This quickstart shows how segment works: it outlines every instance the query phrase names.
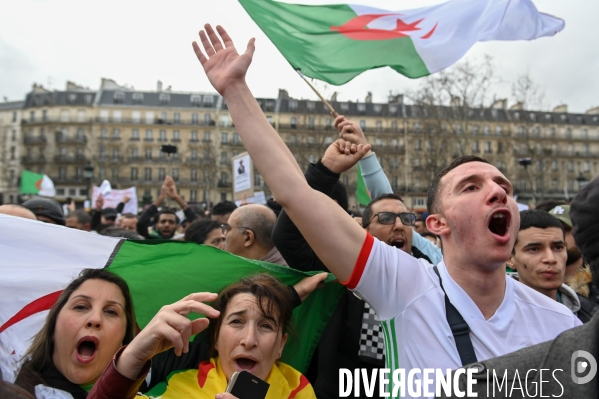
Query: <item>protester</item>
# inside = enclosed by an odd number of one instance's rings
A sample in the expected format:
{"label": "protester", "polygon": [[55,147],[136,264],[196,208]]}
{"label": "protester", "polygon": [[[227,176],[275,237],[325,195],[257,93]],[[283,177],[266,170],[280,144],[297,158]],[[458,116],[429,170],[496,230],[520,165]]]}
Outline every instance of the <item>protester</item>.
{"label": "protester", "polygon": [[[310,188],[291,153],[265,116],[246,84],[244,78],[254,51],[254,40],[250,40],[247,51],[240,57],[224,29],[216,27],[225,44],[207,24],[200,36],[208,58],[194,42],[194,49],[211,83],[224,98],[237,130],[256,167],[275,196],[317,255],[339,280],[367,301],[373,308],[387,330],[404,332],[390,337],[386,350],[388,363],[392,370],[399,368],[455,368],[465,363],[473,352],[478,360],[486,359],[554,338],[561,332],[580,324],[579,320],[563,306],[537,292],[506,278],[505,262],[509,259],[519,227],[519,215],[511,184],[497,169],[482,158],[470,156],[456,159],[436,177],[429,191],[427,229],[441,238],[444,260],[434,268],[425,260],[417,260],[405,252],[381,243],[357,225],[353,219],[325,195]],[[463,337],[453,334],[446,319],[446,296],[470,327],[469,341],[473,351],[457,351],[456,342]],[[339,144],[339,150],[350,162],[365,155],[371,146],[343,146]]]}
{"label": "protester", "polygon": [[[529,397],[541,397],[596,398],[599,391],[599,380],[596,361],[599,357],[599,313],[595,313],[590,321],[583,326],[566,331],[553,340],[520,350],[516,352],[468,366],[465,369],[475,369],[472,392],[479,397],[490,397],[490,391],[495,398]],[[595,179],[582,188],[572,202],[570,214],[574,223],[573,237],[579,246],[581,252],[589,262],[594,285],[599,287],[599,229],[599,214],[596,210],[599,199],[599,177]],[[496,374],[500,379],[507,375],[506,382],[512,387],[516,384],[520,384],[516,391],[509,389],[499,389],[492,392],[495,381],[487,376]],[[467,376],[463,374],[452,378],[459,378],[459,388],[465,390],[468,386]],[[443,395],[440,397],[464,397],[454,393],[454,395]]]}
{"label": "protester", "polygon": [[422,235],[427,231],[424,219],[422,216],[417,216],[414,227],[414,231],[415,231]]}
{"label": "protester", "polygon": [[33,220],[37,220],[36,215],[31,211],[27,208],[21,205],[15,204],[6,204],[4,205],[0,205],[0,214],[4,214],[12,216],[24,218]]}
{"label": "protester", "polygon": [[[228,382],[235,371],[246,370],[270,384],[266,399],[294,397],[298,399],[315,397],[312,387],[298,371],[279,361],[289,333],[293,307],[288,288],[269,275],[261,274],[227,286],[216,298],[214,294],[193,294],[176,303],[164,307],[128,346],[119,351],[90,394],[88,399],[125,399],[134,398],[150,367],[150,359],[160,352],[174,346],[177,353],[185,352],[190,348],[189,336],[204,329],[208,324],[208,320],[204,318],[191,321],[184,316],[193,311],[217,319],[211,326],[211,359],[202,361],[197,368],[179,372],[171,376],[165,391],[161,397],[165,399],[203,396],[212,398],[225,392]],[[215,298],[214,309],[195,300],[205,300],[209,296]],[[229,394],[221,397],[233,398]]]}
{"label": "protester", "polygon": [[61,225],[66,225],[62,208],[59,203],[52,199],[46,198],[34,198],[23,203],[23,206],[35,214],[36,218],[42,222]]}
{"label": "protester", "polygon": [[117,227],[120,227],[126,230],[137,232],[137,228],[138,216],[131,213],[126,213],[121,215],[117,221]]}
{"label": "protester", "polygon": [[559,205],[549,211],[549,213],[556,217],[563,225],[566,233],[565,238],[567,249],[567,257],[566,270],[564,280],[565,281],[576,273],[584,264],[584,260],[580,251],[577,246],[572,234],[573,224],[570,215],[570,205]]}
{"label": "protester", "polygon": [[254,259],[286,266],[287,264],[276,247],[271,238],[272,233],[277,219],[274,211],[263,205],[249,204],[236,209],[231,213],[227,224],[222,224],[222,236],[224,240],[224,250],[233,254],[250,259]]}
{"label": "protester", "polygon": [[135,334],[135,320],[132,301],[127,284],[119,277],[102,269],[86,269],[66,287],[51,309],[43,327],[34,338],[26,356],[29,360],[24,363],[14,383],[35,396],[60,397],[62,391],[69,393],[75,399],[85,399],[90,388],[100,376],[118,349],[132,340]]}
{"label": "protester", "polygon": [[525,210],[520,213],[520,228],[508,265],[517,272],[510,277],[564,305],[578,316],[580,308],[580,302],[574,290],[562,282],[566,267],[566,255],[565,232],[561,222],[544,210]]}
{"label": "protester", "polygon": [[222,224],[227,223],[230,215],[237,207],[234,202],[228,201],[223,201],[218,203],[212,208],[211,213],[211,219],[218,221]]}
{"label": "protester", "polygon": [[91,224],[92,218],[88,213],[83,210],[76,210],[69,213],[66,218],[66,227],[72,228],[89,232],[91,229]]}
{"label": "protester", "polygon": [[144,240],[145,238],[136,232],[115,226],[111,226],[104,229],[100,234],[105,236],[126,238],[132,240]]}
{"label": "protester", "polygon": [[215,220],[201,219],[202,220],[197,220],[190,224],[185,233],[184,241],[192,241],[201,244],[212,246],[224,250],[224,239],[222,235],[221,223]]}
{"label": "protester", "polygon": [[421,233],[421,235],[422,237],[428,240],[436,246],[437,246],[438,242],[437,236],[434,235],[434,234],[427,231],[425,231]]}
{"label": "protester", "polygon": [[[141,215],[137,223],[137,232],[144,237],[148,239],[169,239],[173,238],[176,232],[179,220],[175,212],[169,209],[163,209],[159,211],[158,209],[167,197],[178,203],[188,220],[192,221],[196,219],[197,215],[179,195],[174,181],[171,176],[166,176],[161,188],[161,192],[157,199]],[[150,232],[148,230],[151,219],[154,223],[154,230]]]}

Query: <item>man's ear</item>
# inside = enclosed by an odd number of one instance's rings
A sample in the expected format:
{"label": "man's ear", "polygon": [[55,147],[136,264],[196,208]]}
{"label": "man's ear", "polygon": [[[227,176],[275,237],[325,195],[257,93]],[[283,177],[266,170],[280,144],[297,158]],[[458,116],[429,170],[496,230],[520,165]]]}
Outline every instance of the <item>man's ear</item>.
{"label": "man's ear", "polygon": [[426,222],[426,226],[429,231],[434,234],[438,236],[446,235],[450,230],[449,226],[446,219],[443,215],[436,213],[437,214],[432,214],[427,217]]}
{"label": "man's ear", "polygon": [[250,247],[255,241],[255,236],[253,231],[248,229],[246,229],[244,233],[244,246],[246,247]]}
{"label": "man's ear", "polygon": [[508,260],[506,262],[509,267],[515,270],[517,270],[517,268],[515,264],[514,255],[513,253]]}

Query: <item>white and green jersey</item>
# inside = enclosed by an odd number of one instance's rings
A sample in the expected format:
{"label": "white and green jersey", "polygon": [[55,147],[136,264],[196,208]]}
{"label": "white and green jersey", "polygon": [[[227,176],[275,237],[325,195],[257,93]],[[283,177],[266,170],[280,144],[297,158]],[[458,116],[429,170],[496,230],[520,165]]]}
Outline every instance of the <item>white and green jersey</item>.
{"label": "white and green jersey", "polygon": [[[385,244],[368,234],[351,277],[344,285],[357,292],[376,312],[385,332],[385,351],[388,368],[392,371],[400,368],[406,370],[406,375],[413,368],[457,369],[462,366],[452,333],[446,319],[444,293],[431,264],[422,259],[416,259],[403,251]],[[526,347],[553,339],[562,332],[581,324],[577,317],[566,307],[510,278],[506,278],[506,292],[502,303],[493,316],[487,320],[472,299],[450,276],[443,261],[437,265],[449,299],[472,329],[470,335],[477,358],[481,361],[509,353]]]}

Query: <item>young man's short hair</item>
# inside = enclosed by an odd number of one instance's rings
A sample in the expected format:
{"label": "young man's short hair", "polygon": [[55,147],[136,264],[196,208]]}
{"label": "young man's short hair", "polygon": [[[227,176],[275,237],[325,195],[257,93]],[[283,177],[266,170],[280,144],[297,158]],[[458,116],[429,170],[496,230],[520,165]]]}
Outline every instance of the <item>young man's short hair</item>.
{"label": "young man's short hair", "polygon": [[373,217],[372,206],[376,203],[388,199],[397,200],[403,203],[402,199],[399,195],[392,193],[387,193],[389,194],[384,194],[378,197],[371,201],[365,209],[362,215],[362,224],[364,228],[367,228],[370,222]]}
{"label": "young man's short hair", "polygon": [[91,216],[86,212],[85,211],[80,209],[81,210],[76,210],[72,212],[67,215],[66,219],[75,218],[77,219],[77,223],[84,225],[92,222]]}
{"label": "young man's short hair", "polygon": [[228,201],[222,201],[214,205],[214,206],[211,211],[211,215],[216,216],[220,216],[229,214],[233,212],[237,207],[234,202]]}
{"label": "young man's short hair", "polygon": [[[525,229],[532,228],[546,229],[549,228],[559,228],[565,235],[565,231],[564,227],[560,221],[556,217],[543,210],[536,209],[532,210],[525,210],[520,212],[520,231],[527,230]],[[514,245],[519,241],[517,237]],[[515,246],[513,251],[515,250]]]}
{"label": "young man's short hair", "polygon": [[209,235],[213,230],[221,228],[221,223],[217,221],[208,219],[199,219],[201,220],[196,220],[189,225],[185,233],[184,240],[187,241],[195,242],[199,244],[203,244]]}
{"label": "young man's short hair", "polygon": [[480,162],[490,164],[490,162],[483,158],[472,155],[467,155],[455,159],[455,160],[441,171],[434,179],[428,191],[427,204],[427,210],[429,214],[439,213],[440,207],[440,202],[438,198],[442,188],[440,181],[444,176],[457,167],[463,164],[471,162]]}

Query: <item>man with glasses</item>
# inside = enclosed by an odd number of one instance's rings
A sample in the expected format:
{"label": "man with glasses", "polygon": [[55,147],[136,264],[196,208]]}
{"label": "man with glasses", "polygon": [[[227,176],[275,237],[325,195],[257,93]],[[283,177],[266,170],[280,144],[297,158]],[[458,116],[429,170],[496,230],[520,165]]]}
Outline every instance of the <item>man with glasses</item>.
{"label": "man with glasses", "polygon": [[227,252],[250,259],[260,260],[271,263],[287,266],[287,264],[275,246],[271,238],[272,231],[276,222],[276,215],[271,209],[263,205],[249,204],[238,208],[233,211],[230,216],[227,223],[222,225],[222,232],[224,240],[224,248]]}

